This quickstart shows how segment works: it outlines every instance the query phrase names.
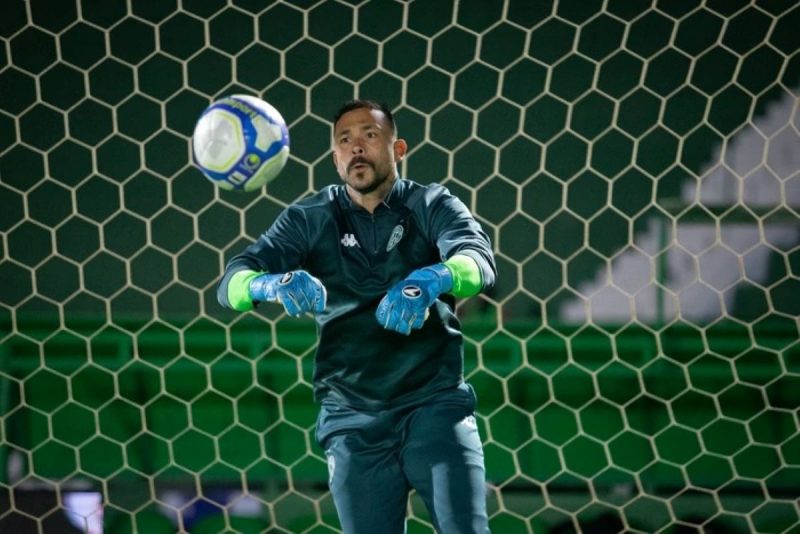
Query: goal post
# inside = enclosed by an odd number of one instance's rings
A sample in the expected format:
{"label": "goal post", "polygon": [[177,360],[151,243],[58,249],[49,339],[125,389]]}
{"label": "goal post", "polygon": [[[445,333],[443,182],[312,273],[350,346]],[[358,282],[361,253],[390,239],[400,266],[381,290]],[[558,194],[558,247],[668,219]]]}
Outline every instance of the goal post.
{"label": "goal post", "polygon": [[[216,304],[216,284],[227,259],[259,235],[286,205],[339,180],[330,161],[330,120],[340,104],[354,96],[382,100],[395,110],[399,133],[410,146],[400,174],[424,183],[442,183],[469,206],[492,239],[498,266],[497,285],[489,293],[457,303],[465,334],[465,374],[478,396],[477,419],[485,450],[490,520],[495,532],[537,532],[555,529],[654,532],[680,526],[736,532],[787,532],[800,521],[800,340],[800,8],[792,1],[753,2],[390,0],[108,2],[5,0],[0,33],[0,531],[49,532],[70,524],[83,531],[334,532],[341,530],[327,486],[327,462],[312,436],[317,412],[311,396],[315,331],[312,320],[288,318],[278,306],[235,315]],[[289,125],[292,153],[283,173],[262,191],[244,195],[218,190],[191,165],[189,138],[200,113],[211,101],[230,93],[259,95],[277,108]],[[416,495],[409,501],[409,532],[432,532],[429,516]]]}

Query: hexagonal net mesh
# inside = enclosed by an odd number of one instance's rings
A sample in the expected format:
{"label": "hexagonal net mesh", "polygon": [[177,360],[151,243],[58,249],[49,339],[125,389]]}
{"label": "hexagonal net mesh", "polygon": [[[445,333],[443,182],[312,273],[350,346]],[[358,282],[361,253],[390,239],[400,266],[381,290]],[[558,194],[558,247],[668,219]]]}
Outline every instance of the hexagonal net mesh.
{"label": "hexagonal net mesh", "polygon": [[[500,277],[493,292],[458,304],[466,335],[467,378],[477,389],[479,425],[485,446],[492,529],[497,532],[587,530],[652,532],[679,526],[735,532],[788,532],[798,521],[800,482],[800,347],[798,340],[800,161],[800,9],[793,0],[627,1],[398,1],[4,0],[0,32],[0,324],[0,532],[53,532],[68,522],[87,532],[223,531],[328,532],[340,530],[326,485],[326,464],[312,434],[316,413],[309,388],[316,334],[310,320],[292,320],[273,308],[238,316],[220,309],[213,293],[226,258],[260,234],[285,205],[338,179],[330,162],[330,116],[344,100],[357,96],[381,99],[396,109],[399,129],[411,148],[402,173],[424,183],[441,182],[470,206],[494,241]],[[292,157],[281,177],[256,195],[222,193],[190,166],[188,139],[200,111],[214,98],[236,92],[259,95],[278,108],[290,124]],[[427,513],[414,495],[409,504],[409,532],[431,531]]]}

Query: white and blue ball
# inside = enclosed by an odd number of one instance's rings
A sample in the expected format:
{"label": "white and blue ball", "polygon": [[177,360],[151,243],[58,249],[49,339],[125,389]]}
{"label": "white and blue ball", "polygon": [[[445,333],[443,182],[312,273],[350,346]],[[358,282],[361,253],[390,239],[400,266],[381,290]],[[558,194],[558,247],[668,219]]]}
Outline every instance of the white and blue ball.
{"label": "white and blue ball", "polygon": [[195,127],[192,139],[193,161],[205,176],[223,189],[249,192],[259,189],[277,177],[285,165],[290,153],[288,129],[282,116],[272,105],[256,97],[245,95],[232,95],[217,100],[204,110]]}

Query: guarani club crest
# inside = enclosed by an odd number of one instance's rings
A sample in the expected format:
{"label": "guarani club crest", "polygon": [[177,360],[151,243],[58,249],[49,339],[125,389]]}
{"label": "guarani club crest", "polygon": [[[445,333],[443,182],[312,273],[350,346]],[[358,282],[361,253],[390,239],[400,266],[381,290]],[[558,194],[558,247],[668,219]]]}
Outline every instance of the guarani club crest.
{"label": "guarani club crest", "polygon": [[404,234],[404,230],[402,225],[398,224],[393,229],[386,247],[387,252],[391,251],[401,240]]}

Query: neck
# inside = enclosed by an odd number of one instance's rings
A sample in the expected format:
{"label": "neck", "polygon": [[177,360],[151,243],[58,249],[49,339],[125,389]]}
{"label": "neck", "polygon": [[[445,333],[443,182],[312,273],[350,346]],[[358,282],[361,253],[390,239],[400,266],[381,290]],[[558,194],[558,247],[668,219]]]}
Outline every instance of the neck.
{"label": "neck", "polygon": [[348,184],[346,184],[346,190],[351,200],[356,204],[372,214],[379,204],[384,202],[397,179],[396,175],[386,179],[378,188],[373,191],[366,193],[362,193],[354,189]]}

